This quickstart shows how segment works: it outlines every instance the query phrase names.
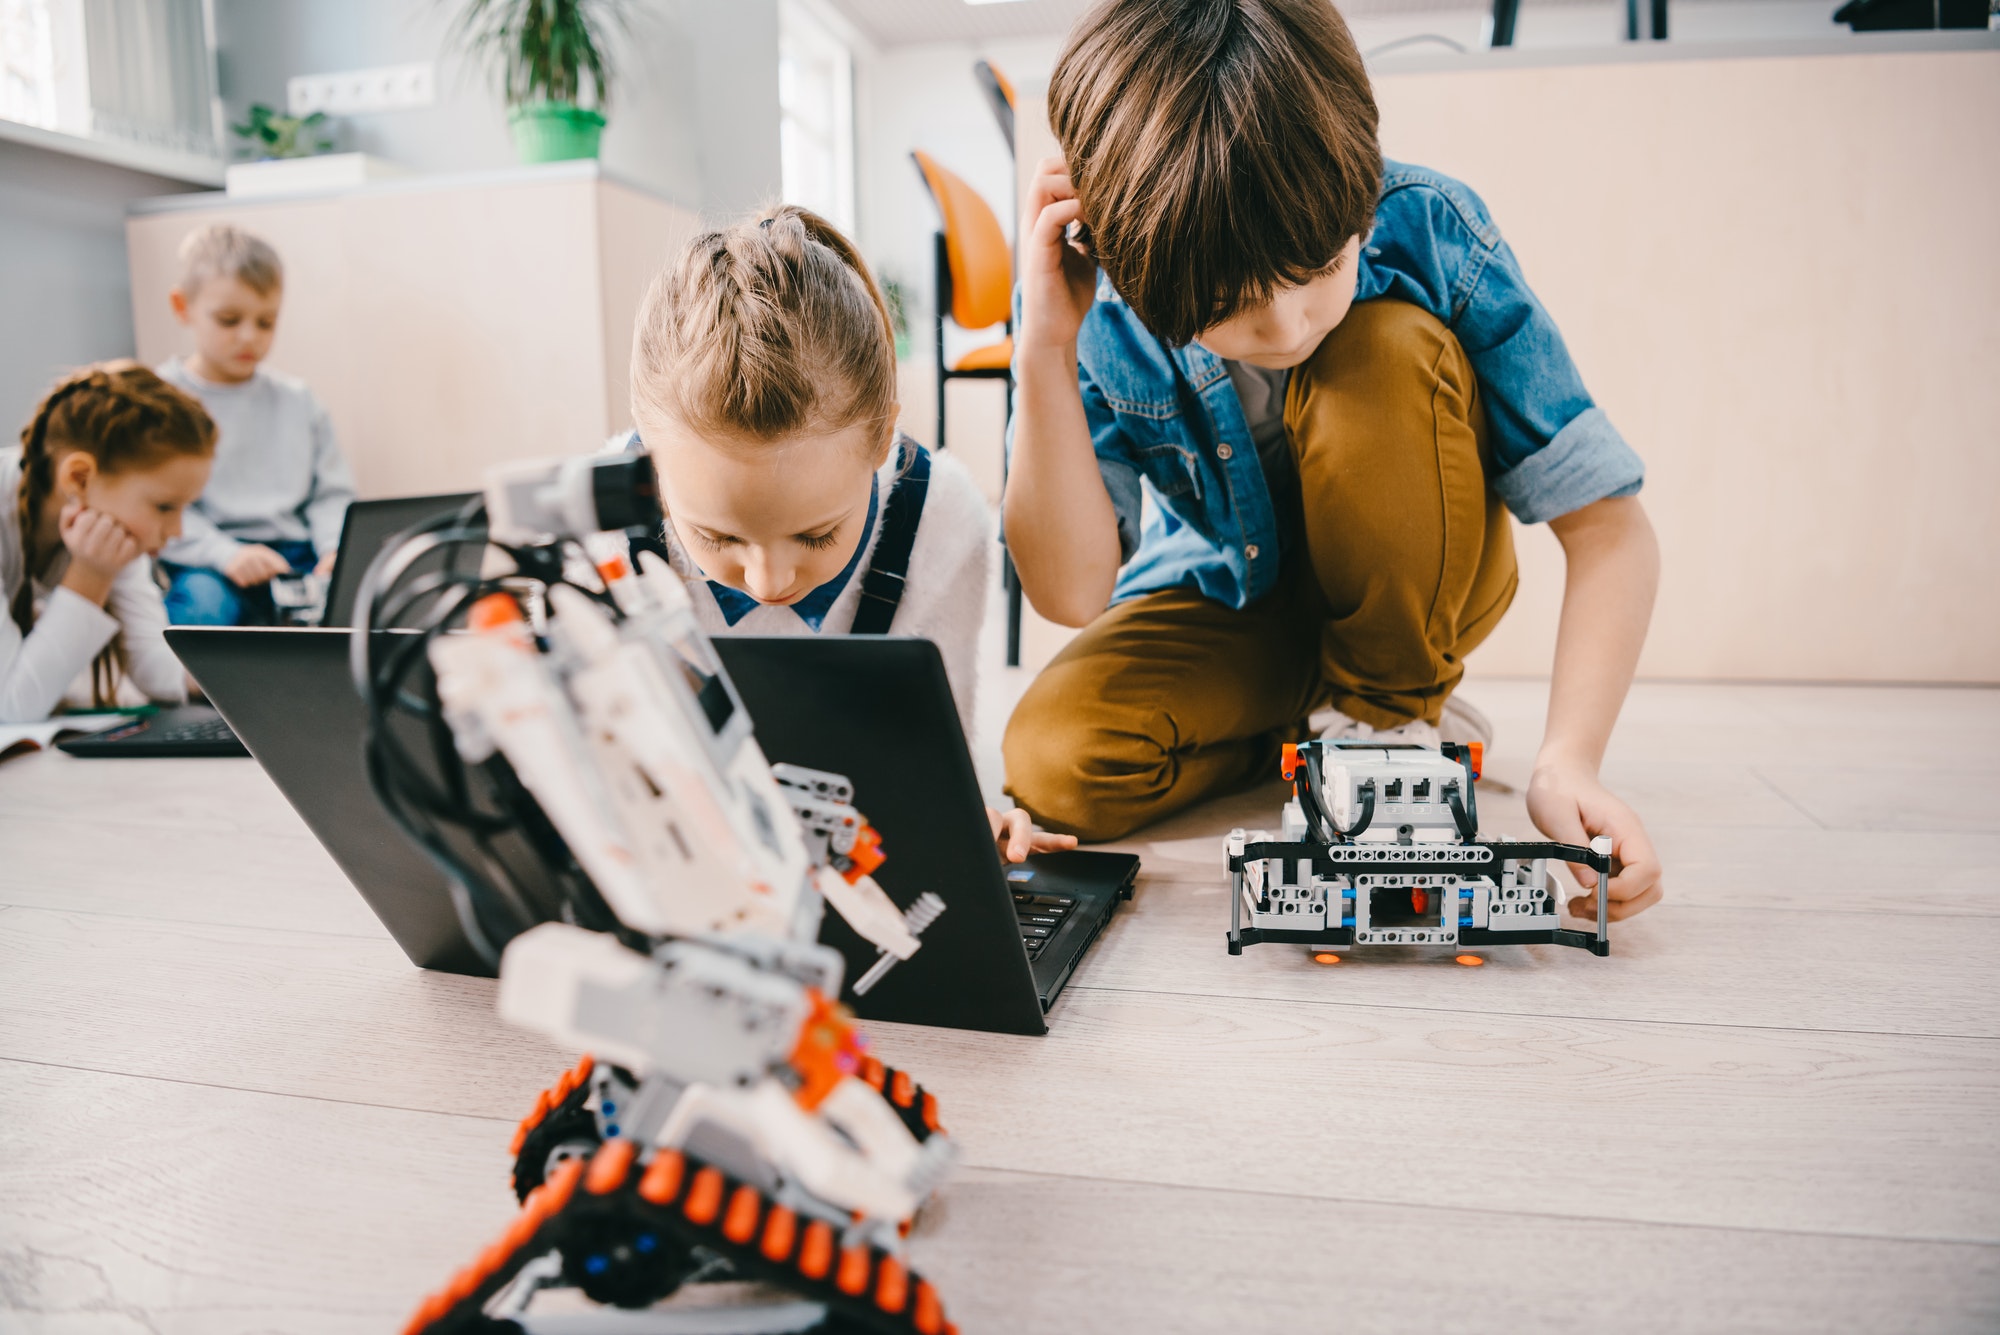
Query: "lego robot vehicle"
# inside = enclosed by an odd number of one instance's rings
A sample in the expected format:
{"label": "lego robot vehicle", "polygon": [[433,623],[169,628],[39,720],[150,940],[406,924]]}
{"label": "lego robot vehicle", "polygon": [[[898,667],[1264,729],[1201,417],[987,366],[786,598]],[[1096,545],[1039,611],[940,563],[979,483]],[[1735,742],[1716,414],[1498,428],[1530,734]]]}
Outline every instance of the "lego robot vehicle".
{"label": "lego robot vehicle", "polygon": [[1579,947],[1601,956],[1610,952],[1605,895],[1599,894],[1596,932],[1562,928],[1548,864],[1554,859],[1593,867],[1603,882],[1613,871],[1612,840],[1599,836],[1590,846],[1486,839],[1479,835],[1476,794],[1481,748],[1447,743],[1441,749],[1364,740],[1311,741],[1284,747],[1281,773],[1295,788],[1282,813],[1280,832],[1232,830],[1225,847],[1232,889],[1228,950],[1234,956],[1249,945],[1284,941],[1331,953],[1359,946],[1479,947],[1543,943]]}

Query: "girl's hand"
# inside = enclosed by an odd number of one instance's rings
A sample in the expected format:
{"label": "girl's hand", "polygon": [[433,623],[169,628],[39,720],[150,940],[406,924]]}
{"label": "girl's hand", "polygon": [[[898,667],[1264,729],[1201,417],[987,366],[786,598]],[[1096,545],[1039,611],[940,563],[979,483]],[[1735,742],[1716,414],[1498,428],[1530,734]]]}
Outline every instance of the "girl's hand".
{"label": "girl's hand", "polygon": [[1078,840],[1073,836],[1056,834],[1035,827],[1027,813],[1019,808],[1003,813],[987,806],[986,813],[1003,862],[1016,863],[1023,862],[1030,853],[1060,851],[1076,848]]}
{"label": "girl's hand", "polygon": [[1097,272],[1095,261],[1069,234],[1070,225],[1080,221],[1080,206],[1065,162],[1060,156],[1043,159],[1037,166],[1018,232],[1023,239],[1019,249],[1022,319],[1019,336],[1024,346],[1066,347],[1075,341],[1082,321],[1094,302]]}
{"label": "girl's hand", "polygon": [[[1552,840],[1581,845],[1602,834],[1613,839],[1613,855],[1624,865],[1610,878],[1608,917],[1612,922],[1628,918],[1659,902],[1663,894],[1661,865],[1638,814],[1604,787],[1595,775],[1578,766],[1540,763],[1533,774],[1527,797],[1527,809],[1535,825]],[[1596,918],[1596,894],[1592,893],[1571,898],[1567,908],[1574,916]],[[1597,872],[1587,867],[1571,865],[1570,870],[1585,890],[1597,891]]]}
{"label": "girl's hand", "polygon": [[138,542],[123,524],[108,514],[86,507],[81,500],[72,500],[65,505],[59,518],[59,534],[70,555],[70,563],[63,584],[100,607],[107,601],[112,583],[125,566],[142,554]]}

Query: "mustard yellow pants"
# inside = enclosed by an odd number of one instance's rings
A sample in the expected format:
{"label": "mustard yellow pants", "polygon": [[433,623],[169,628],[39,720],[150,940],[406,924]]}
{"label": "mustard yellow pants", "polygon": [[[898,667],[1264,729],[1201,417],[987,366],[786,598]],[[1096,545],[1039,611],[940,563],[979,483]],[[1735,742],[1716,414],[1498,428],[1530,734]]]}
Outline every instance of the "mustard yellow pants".
{"label": "mustard yellow pants", "polygon": [[1033,682],[1009,722],[1003,744],[1009,791],[1043,826],[1093,841],[1113,839],[1204,799],[1275,775],[1280,744],[1304,736],[1307,715],[1326,704],[1380,728],[1419,718],[1434,722],[1463,673],[1463,657],[1489,634],[1513,599],[1517,570],[1507,515],[1488,487],[1484,413],[1469,360],[1450,330],[1419,308],[1396,301],[1358,304],[1290,380],[1284,415],[1301,482],[1306,551],[1289,553],[1275,591],[1245,609],[1230,609],[1190,589],[1165,590],[1115,605],[1081,631]]}

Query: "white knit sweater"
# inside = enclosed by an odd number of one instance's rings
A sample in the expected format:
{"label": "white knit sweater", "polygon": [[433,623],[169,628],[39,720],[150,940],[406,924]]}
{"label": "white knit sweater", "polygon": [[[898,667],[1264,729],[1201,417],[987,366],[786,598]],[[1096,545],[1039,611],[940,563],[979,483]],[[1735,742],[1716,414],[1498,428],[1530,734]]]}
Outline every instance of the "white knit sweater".
{"label": "white knit sweater", "polygon": [[[975,714],[976,653],[992,572],[996,536],[986,500],[965,466],[948,454],[933,452],[928,492],[911,555],[903,595],[888,633],[928,638],[938,645],[968,740],[972,739]],[[786,635],[814,633],[790,607],[759,605],[730,626],[697,564],[678,542],[669,523],[666,537],[677,568],[685,577],[701,626],[712,634]],[[855,571],[828,611],[819,634],[849,633],[859,604],[862,580],[882,531],[881,517],[897,482],[896,451],[881,470],[879,515]]]}

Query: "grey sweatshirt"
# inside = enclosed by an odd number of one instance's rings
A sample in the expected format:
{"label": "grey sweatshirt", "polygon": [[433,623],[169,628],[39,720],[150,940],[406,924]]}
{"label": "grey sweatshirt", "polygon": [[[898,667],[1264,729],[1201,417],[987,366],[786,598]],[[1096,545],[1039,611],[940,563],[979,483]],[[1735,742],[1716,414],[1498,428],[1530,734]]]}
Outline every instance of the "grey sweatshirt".
{"label": "grey sweatshirt", "polygon": [[321,556],[337,547],[347,505],[355,497],[351,474],[338,449],[327,412],[300,380],[260,367],[248,381],[235,385],[216,384],[196,377],[178,357],[157,368],[163,378],[200,400],[217,424],[219,437],[213,470],[205,493],[184,515],[183,534],[160,553],[163,560],[186,566],[221,567],[246,543],[309,540]]}

